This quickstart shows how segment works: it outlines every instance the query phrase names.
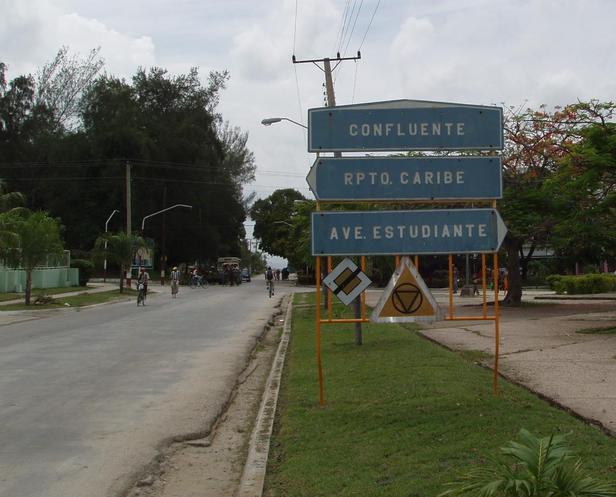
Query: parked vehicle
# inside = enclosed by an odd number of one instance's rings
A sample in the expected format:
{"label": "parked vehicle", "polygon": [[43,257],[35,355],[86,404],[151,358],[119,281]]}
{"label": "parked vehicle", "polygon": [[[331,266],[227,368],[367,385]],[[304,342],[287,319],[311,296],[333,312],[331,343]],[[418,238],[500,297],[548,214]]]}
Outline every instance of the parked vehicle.
{"label": "parked vehicle", "polygon": [[220,284],[227,285],[240,285],[242,281],[241,271],[239,266],[242,259],[235,257],[220,257],[217,261],[217,269],[218,271]]}
{"label": "parked vehicle", "polygon": [[242,281],[246,282],[250,282],[251,281],[251,277],[250,270],[247,268],[243,268],[241,272],[241,277]]}

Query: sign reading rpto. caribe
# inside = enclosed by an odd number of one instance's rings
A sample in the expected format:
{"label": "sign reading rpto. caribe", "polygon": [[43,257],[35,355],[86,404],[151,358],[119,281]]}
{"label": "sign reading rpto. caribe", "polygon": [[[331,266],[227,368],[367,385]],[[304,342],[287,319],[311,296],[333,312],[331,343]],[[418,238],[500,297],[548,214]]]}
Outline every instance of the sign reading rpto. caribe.
{"label": "sign reading rpto. caribe", "polygon": [[503,148],[502,111],[501,107],[468,105],[464,104],[410,100],[393,101],[308,109],[308,152],[378,151],[443,150],[499,150]]}

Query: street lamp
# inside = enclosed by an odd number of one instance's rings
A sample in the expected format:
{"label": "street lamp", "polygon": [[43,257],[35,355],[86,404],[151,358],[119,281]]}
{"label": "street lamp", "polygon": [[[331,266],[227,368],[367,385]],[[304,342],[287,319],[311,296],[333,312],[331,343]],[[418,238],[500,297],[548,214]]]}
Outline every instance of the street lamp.
{"label": "street lamp", "polygon": [[281,221],[273,221],[273,224],[284,224],[290,227],[294,228],[294,225],[285,221],[279,220]]}
{"label": "street lamp", "polygon": [[[170,210],[179,207],[188,208],[192,210],[193,206],[184,204],[176,204],[156,212],[150,214],[145,216],[142,220],[141,231],[143,235],[145,224],[145,220],[154,216]],[[164,265],[161,259],[161,286],[164,285],[165,275],[165,270],[166,262]]]}
{"label": "street lamp", "polygon": [[261,124],[268,126],[272,125],[272,124],[280,122],[284,120],[290,122],[307,130],[309,128],[308,127],[300,123],[289,118],[283,117],[275,117],[271,118],[266,118],[261,121]]}
{"label": "street lamp", "polygon": [[145,216],[142,221],[141,230],[143,233],[145,222],[145,220],[149,218],[167,211],[178,207],[182,207],[191,209],[194,208],[190,205],[182,204],[176,204],[174,205],[169,207]]}
{"label": "street lamp", "polygon": [[[106,241],[105,239],[104,247],[105,251],[104,266],[104,276],[103,281],[106,282],[107,258],[106,260],[107,239]],[[108,225],[111,219],[114,215],[115,214],[120,212],[119,210],[115,209],[113,211],[108,218],[105,224],[105,233],[109,232],[108,231]]]}

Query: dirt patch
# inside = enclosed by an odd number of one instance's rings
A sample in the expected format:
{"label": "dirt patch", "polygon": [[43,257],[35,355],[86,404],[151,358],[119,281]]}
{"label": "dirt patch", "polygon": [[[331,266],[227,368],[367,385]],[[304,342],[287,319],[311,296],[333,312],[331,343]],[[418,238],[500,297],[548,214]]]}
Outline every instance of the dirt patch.
{"label": "dirt patch", "polygon": [[126,497],[210,497],[233,496],[236,492],[246,459],[248,443],[260,402],[263,390],[282,331],[282,315],[275,316],[275,324],[263,336],[261,341],[254,352],[250,362],[238,380],[234,395],[227,409],[215,424],[210,434],[205,438],[172,444],[160,457],[158,465],[152,472],[141,479]]}

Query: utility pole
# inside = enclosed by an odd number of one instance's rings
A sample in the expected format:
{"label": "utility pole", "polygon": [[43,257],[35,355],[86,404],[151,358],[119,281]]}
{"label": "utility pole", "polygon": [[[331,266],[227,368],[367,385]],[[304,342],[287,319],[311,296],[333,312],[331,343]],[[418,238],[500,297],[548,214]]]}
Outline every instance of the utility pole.
{"label": "utility pole", "polygon": [[[130,238],[132,230],[132,226],[131,222],[132,218],[131,202],[131,166],[130,162],[126,161],[126,228],[126,232],[128,237]],[[132,266],[132,260],[127,269],[126,279],[128,288],[132,287],[131,286]]]}
{"label": "utility pole", "polygon": [[[328,58],[321,59],[299,60],[293,55],[292,60],[294,64],[299,63],[313,63],[323,71],[325,75],[325,82],[328,107],[335,107],[336,105],[332,73],[342,61],[351,60],[357,60],[361,59],[361,54],[358,50],[356,57],[341,57],[339,52],[335,58],[336,64],[332,70],[331,63],[332,59]],[[355,322],[355,345],[362,345],[363,341],[361,322]],[[357,319],[361,318],[361,295],[354,300],[354,315]],[[325,309],[329,304],[330,292],[324,287]],[[343,155],[339,152],[334,152],[334,157],[340,157]],[[318,64],[319,62],[323,63],[323,69]]]}
{"label": "utility pole", "polygon": [[[166,248],[166,213],[167,212],[163,213],[162,222],[161,250],[160,270],[160,274],[161,286],[164,286],[167,265]],[[166,183],[163,187],[163,208],[166,208],[167,188]]]}

